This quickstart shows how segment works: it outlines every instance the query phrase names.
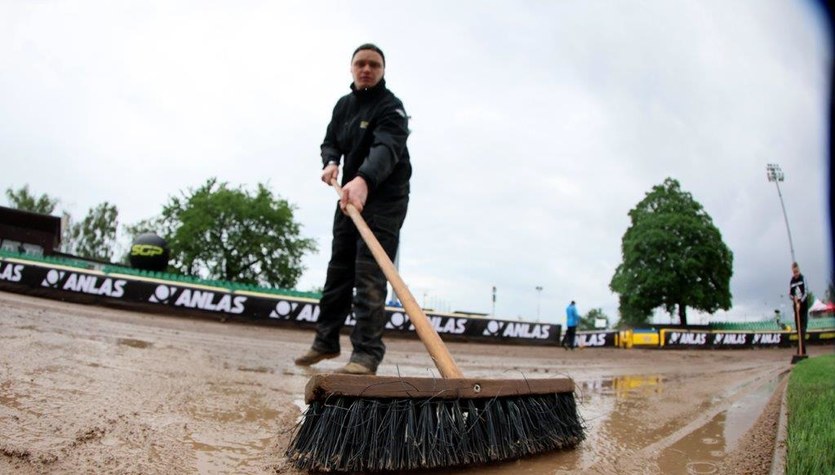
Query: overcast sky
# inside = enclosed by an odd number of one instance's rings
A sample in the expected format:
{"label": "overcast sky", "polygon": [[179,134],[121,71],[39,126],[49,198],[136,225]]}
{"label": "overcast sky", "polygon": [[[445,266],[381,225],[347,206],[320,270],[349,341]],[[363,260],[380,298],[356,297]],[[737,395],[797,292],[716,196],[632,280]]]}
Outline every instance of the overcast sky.
{"label": "overcast sky", "polygon": [[483,312],[516,319],[564,322],[564,307],[574,298],[582,314],[596,306],[615,319],[618,299],[608,285],[621,259],[621,239],[629,224],[628,213],[651,188],[671,176],[704,207],[734,255],[731,310],[713,319],[759,319],[786,305],[792,253],[776,187],[766,179],[766,163],[778,162],[786,176],[781,186],[796,256],[813,292],[822,298],[831,273],[828,195],[828,105],[832,50],[828,23],[815,3],[789,0],[366,1],[0,1],[0,191],[23,187],[61,199],[58,207],[78,219],[104,200],[117,206],[121,225],[156,216],[169,197],[215,178],[253,190],[259,182],[293,204],[304,236],[316,239],[321,251],[305,258],[300,291],[323,286],[335,193],[320,182],[319,147],[335,101],[349,90],[351,52],[361,43],[373,41],[386,52],[388,85],[412,116],[409,144],[414,170],[410,208],[402,236],[400,271],[419,303],[438,309]]}

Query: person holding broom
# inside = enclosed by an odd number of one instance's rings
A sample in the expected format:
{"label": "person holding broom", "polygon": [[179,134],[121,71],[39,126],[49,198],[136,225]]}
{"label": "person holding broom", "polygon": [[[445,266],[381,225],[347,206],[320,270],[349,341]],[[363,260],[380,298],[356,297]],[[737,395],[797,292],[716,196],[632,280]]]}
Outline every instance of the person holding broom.
{"label": "person holding broom", "polygon": [[412,169],[406,143],[409,134],[408,118],[401,101],[385,86],[385,57],[382,50],[374,44],[367,43],[360,46],[353,53],[351,63],[352,83],[351,92],[337,101],[321,147],[322,171],[320,180],[329,185],[338,178],[340,163],[342,167],[342,196],[335,211],[331,255],[321,299],[315,338],[309,351],[295,360],[295,365],[308,366],[340,355],[340,330],[353,309],[356,322],[350,337],[353,349],[349,362],[337,372],[372,376],[383,359],[386,348],[381,338],[386,320],[384,304],[387,291],[385,277],[345,210],[349,203],[359,210],[388,256],[394,261],[399,242],[399,234],[407,213]]}
{"label": "person holding broom", "polygon": [[799,342],[798,345],[798,356],[806,356],[805,345],[805,337],[808,318],[807,290],[804,276],[801,274],[798,263],[794,261],[791,268],[792,272],[792,277],[790,281],[789,294],[792,301],[795,317]]}

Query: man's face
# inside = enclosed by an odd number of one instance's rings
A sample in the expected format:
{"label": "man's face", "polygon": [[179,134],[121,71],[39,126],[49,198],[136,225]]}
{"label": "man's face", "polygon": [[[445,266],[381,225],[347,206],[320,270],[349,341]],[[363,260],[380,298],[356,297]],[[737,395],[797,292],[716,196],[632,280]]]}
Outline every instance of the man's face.
{"label": "man's face", "polygon": [[792,267],[792,272],[793,276],[797,277],[800,273],[799,268],[795,266]]}
{"label": "man's face", "polygon": [[380,54],[372,50],[359,50],[353,58],[351,68],[355,87],[358,89],[365,89],[377,85],[382,78],[385,70],[382,57]]}

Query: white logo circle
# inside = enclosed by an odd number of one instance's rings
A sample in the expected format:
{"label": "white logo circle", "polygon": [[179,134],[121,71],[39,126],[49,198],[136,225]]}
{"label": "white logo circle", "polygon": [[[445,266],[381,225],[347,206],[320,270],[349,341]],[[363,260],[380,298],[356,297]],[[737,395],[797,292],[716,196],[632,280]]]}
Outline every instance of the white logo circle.
{"label": "white logo circle", "polygon": [[283,316],[287,316],[291,312],[292,308],[290,303],[282,300],[277,303],[275,308],[278,315]]}
{"label": "white logo circle", "polygon": [[46,278],[47,282],[51,285],[53,285],[57,284],[60,278],[60,275],[58,271],[54,269],[52,269],[48,271]]}
{"label": "white logo circle", "polygon": [[163,285],[159,285],[155,290],[154,294],[156,298],[160,301],[164,301],[168,299],[170,296],[170,291],[168,287]]}

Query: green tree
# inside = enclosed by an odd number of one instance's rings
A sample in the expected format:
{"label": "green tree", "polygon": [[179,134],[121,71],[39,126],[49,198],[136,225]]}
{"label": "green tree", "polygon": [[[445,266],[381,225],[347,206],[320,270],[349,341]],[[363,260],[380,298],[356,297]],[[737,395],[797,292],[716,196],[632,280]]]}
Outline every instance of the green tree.
{"label": "green tree", "polygon": [[95,208],[91,208],[85,218],[79,223],[71,225],[69,248],[73,254],[87,258],[110,262],[113,257],[118,225],[118,210],[116,206],[104,201]]}
{"label": "green tree", "polygon": [[39,197],[34,196],[30,191],[28,185],[25,185],[15,192],[11,187],[6,190],[6,195],[12,207],[20,210],[44,214],[51,214],[57,205],[58,200],[52,198],[45,194],[43,194]]}
{"label": "green tree", "polygon": [[609,317],[605,314],[601,308],[593,308],[582,317],[581,318],[578,326],[578,330],[583,331],[592,330],[596,330],[596,321],[598,318],[605,319],[606,323],[606,328],[608,328],[610,324]]}
{"label": "green tree", "polygon": [[300,237],[300,225],[294,221],[293,212],[295,208],[286,201],[275,196],[261,183],[253,194],[242,188],[233,189],[211,177],[205,184],[178,197],[172,197],[163,209],[161,217],[157,222],[161,225],[160,235],[167,241],[171,251],[171,266],[183,273],[211,279],[217,279],[264,286],[291,288],[295,286],[304,269],[300,262],[305,252],[316,250],[315,241]]}
{"label": "green tree", "polygon": [[617,327],[619,329],[639,327],[647,323],[652,313],[652,310],[646,310],[636,307],[631,301],[631,300],[622,295],[619,298],[619,306],[618,310],[620,318]]}
{"label": "green tree", "polygon": [[610,282],[610,289],[619,294],[621,317],[629,324],[645,323],[655,307],[663,306],[670,315],[677,313],[682,324],[687,324],[686,308],[690,307],[710,313],[720,309],[729,309],[731,304],[730,280],[732,273],[733,254],[722,240],[721,234],[701,205],[687,192],[682,191],[679,182],[668,177],[661,185],[656,185],[629,213],[631,224],[622,238],[622,260]]}

